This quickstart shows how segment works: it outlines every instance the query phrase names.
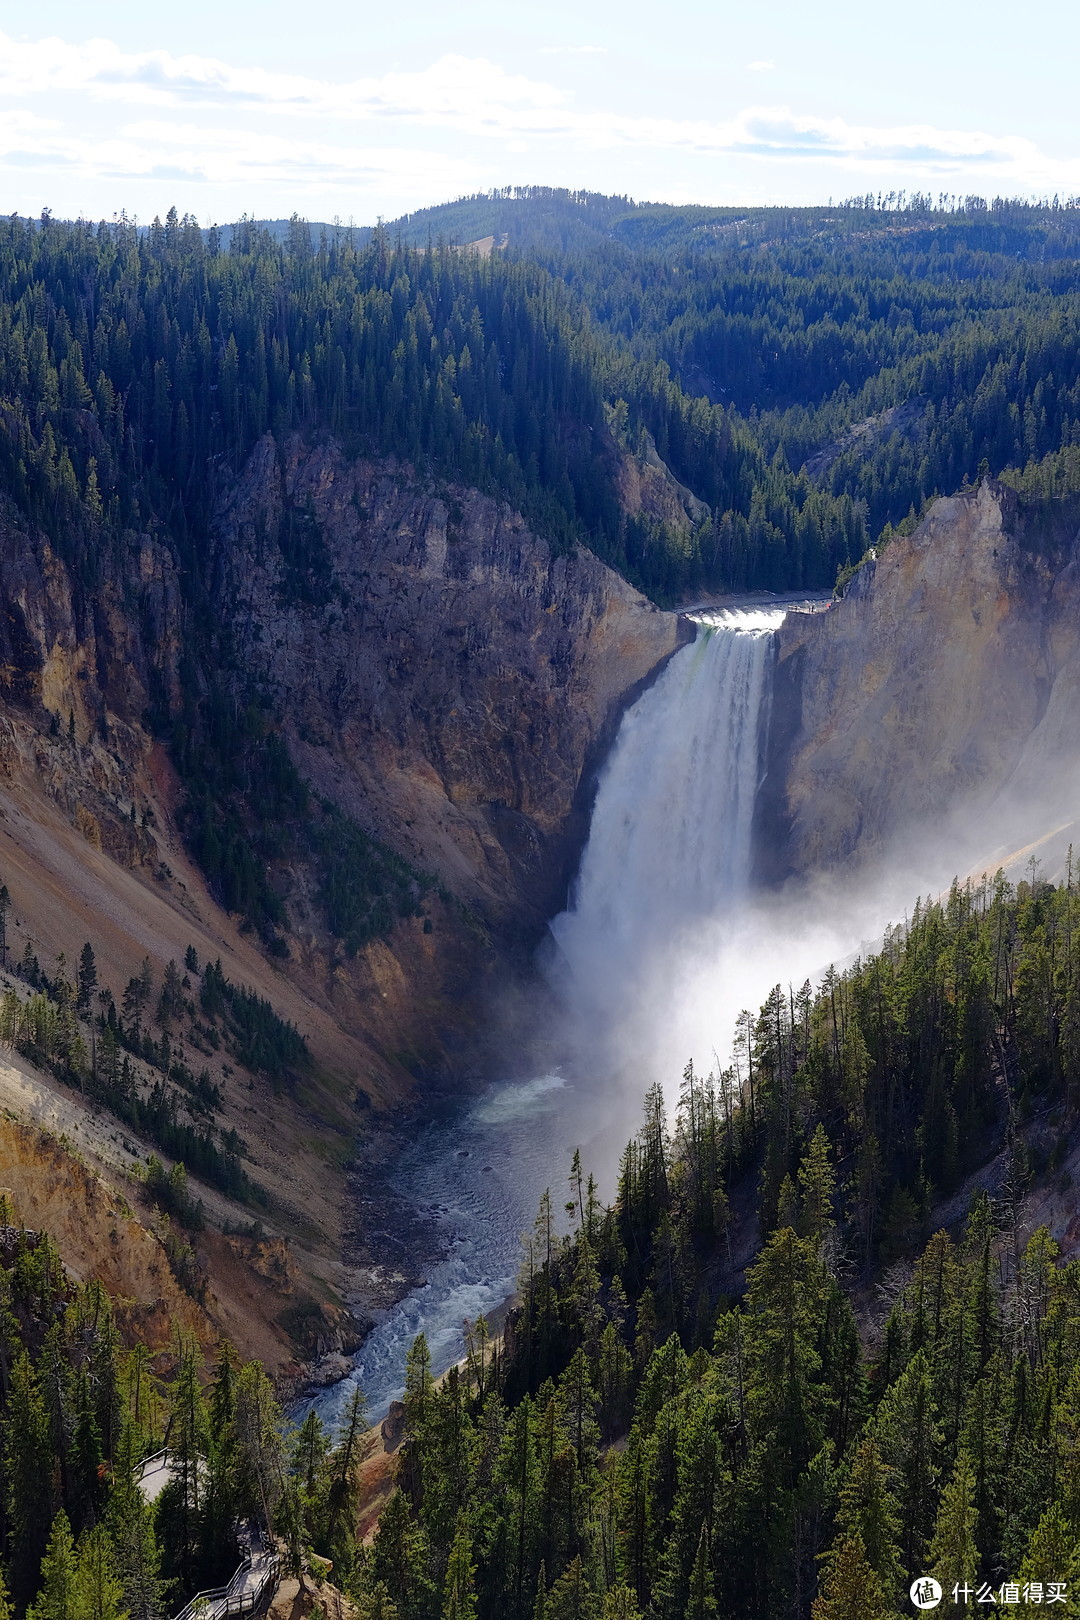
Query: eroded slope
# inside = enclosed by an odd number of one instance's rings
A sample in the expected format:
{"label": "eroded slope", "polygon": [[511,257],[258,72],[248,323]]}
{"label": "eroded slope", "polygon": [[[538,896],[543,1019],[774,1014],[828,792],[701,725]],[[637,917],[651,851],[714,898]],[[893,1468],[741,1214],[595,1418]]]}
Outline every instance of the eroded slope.
{"label": "eroded slope", "polygon": [[856,574],[844,598],[823,615],[790,617],[779,631],[772,717],[757,833],[758,869],[772,879],[849,869],[935,840],[959,862],[1007,855],[1072,819],[1080,751],[1080,559],[1077,515],[1072,502],[1026,504],[1003,486],[987,481],[978,488],[937,502],[911,539],[897,539]]}

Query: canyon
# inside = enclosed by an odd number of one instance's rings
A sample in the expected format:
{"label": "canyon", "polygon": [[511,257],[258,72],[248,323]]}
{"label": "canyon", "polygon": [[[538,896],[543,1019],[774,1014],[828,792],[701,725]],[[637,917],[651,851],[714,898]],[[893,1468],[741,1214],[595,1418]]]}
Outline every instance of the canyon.
{"label": "canyon", "polygon": [[[132,1614],[170,1609],[233,1572],[238,1521],[347,1595],[357,1615],[891,1615],[971,1506],[960,1565],[993,1582],[1075,1579],[1075,1289],[1080,1161],[1080,905],[1072,853],[1080,760],[1080,315],[1077,210],[998,199],[862,198],[826,208],[703,209],[530,188],[471,198],[372,230],[245,219],[224,232],[171,210],[162,222],[0,219],[0,1212],[5,1580],[16,1612],[63,1608],[63,1571],[104,1599],[110,1559]],[[143,1454],[163,1488],[149,1524],[130,1464]],[[872,1480],[881,1512],[860,1544],[859,1492]]]}
{"label": "canyon", "polygon": [[[309,790],[407,862],[424,881],[422,906],[353,951],[329,934],[310,863],[294,853],[271,873],[287,915],[287,955],[270,955],[241,916],[224,911],[184,843],[184,786],[149,719],[152,704],[180,710],[187,615],[174,553],[153,535],[136,536],[90,592],[77,584],[43,538],[9,512],[3,522],[1,877],[11,893],[10,955],[30,944],[44,961],[92,940],[101,981],[118,992],[147,956],[157,977],[190,948],[266,999],[305,1036],[313,1062],[299,1084],[282,1087],[211,1054],[208,1069],[224,1098],[220,1124],[244,1138],[251,1174],[271,1199],[265,1226],[279,1259],[255,1265],[258,1242],[216,1235],[201,1244],[210,1285],[199,1331],[224,1330],[283,1374],[354,1348],[367,1320],[417,1279],[408,1244],[383,1235],[397,1218],[388,1178],[408,1124],[474,1095],[491,1075],[491,1008],[533,976],[533,951],[565,901],[587,836],[597,781],[626,711],[698,632],[686,616],[657,608],[583,547],[554,548],[492,495],[419,478],[405,463],[349,457],[338,441],[265,436],[220,495],[211,536],[216,634],[236,677],[258,691]],[[988,483],[935,504],[918,530],[866,561],[828,612],[788,615],[769,638],[757,800],[748,827],[754,884],[787,892],[823,873],[853,874],[895,861],[905,839],[934,837],[959,860],[1054,839],[1041,851],[1059,862],[1071,819],[1069,764],[1077,759],[1076,517],[1068,503],[1027,504],[1003,485]],[[50,1078],[5,1090],[20,1129],[46,1133],[55,1156],[57,1116],[79,1120],[78,1148],[106,1189],[101,1220],[107,1226],[145,1151],[125,1133],[86,1124],[95,1111]],[[683,496],[652,456],[640,464],[628,498],[678,505]],[[216,1233],[244,1230],[251,1216],[201,1188]],[[155,1217],[132,1210],[152,1247]],[[64,1104],[42,1111],[42,1086]],[[432,1237],[414,1232],[417,1257]]]}

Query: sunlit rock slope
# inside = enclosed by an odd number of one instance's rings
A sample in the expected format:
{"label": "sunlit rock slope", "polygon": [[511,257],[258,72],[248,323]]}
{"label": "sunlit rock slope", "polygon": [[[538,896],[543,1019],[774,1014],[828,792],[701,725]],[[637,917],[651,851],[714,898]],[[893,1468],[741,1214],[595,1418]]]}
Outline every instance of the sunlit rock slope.
{"label": "sunlit rock slope", "polygon": [[1075,502],[1032,502],[990,481],[935,504],[911,538],[894,540],[856,573],[843,600],[821,615],[788,617],[778,636],[773,699],[756,833],[758,873],[767,880],[849,869],[909,846],[916,853],[933,840],[973,861],[1004,855],[1072,821],[1080,753],[1080,517]]}

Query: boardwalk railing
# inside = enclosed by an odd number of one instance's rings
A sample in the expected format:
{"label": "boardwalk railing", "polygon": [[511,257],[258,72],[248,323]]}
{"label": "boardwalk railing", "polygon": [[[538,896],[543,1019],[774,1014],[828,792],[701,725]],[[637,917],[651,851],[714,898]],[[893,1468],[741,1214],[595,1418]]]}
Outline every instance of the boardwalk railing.
{"label": "boardwalk railing", "polygon": [[251,1564],[244,1564],[235,1573],[227,1585],[199,1592],[172,1620],[224,1620],[224,1616],[240,1616],[254,1614],[269,1586],[276,1583],[280,1569],[280,1556],[272,1554],[252,1580],[254,1572]]}
{"label": "boardwalk railing", "polygon": [[[242,1562],[227,1584],[197,1593],[172,1620],[224,1620],[228,1617],[254,1614],[271,1584],[276,1587],[281,1561],[277,1552],[261,1547],[260,1532],[251,1533],[250,1527],[243,1532],[247,1543]],[[148,1474],[164,1474],[166,1485],[172,1476],[167,1449],[163,1449],[144,1459],[135,1469],[136,1481],[148,1501],[154,1499],[146,1484]],[[252,1552],[252,1542],[261,1550]]]}

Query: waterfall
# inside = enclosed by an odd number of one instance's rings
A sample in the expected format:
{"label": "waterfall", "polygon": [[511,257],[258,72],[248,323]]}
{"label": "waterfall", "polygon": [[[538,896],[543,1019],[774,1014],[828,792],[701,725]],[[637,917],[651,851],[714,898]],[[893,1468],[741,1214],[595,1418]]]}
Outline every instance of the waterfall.
{"label": "waterfall", "polygon": [[573,1025],[572,1042],[586,1046],[591,1068],[599,1061],[621,1067],[633,1058],[639,1073],[644,1059],[680,1072],[688,1056],[706,1061],[712,1051],[687,1029],[686,1014],[711,1026],[710,1044],[731,1033],[716,1024],[716,1006],[687,1005],[686,986],[715,955],[747,893],[753,811],[759,779],[763,722],[766,718],[770,637],[785,616],[783,608],[729,610],[701,618],[695,641],[675,655],[654,685],[627,711],[600,781],[589,836],[570,907],[550,925],[555,948],[548,969]]}
{"label": "waterfall", "polygon": [[401,1393],[405,1353],[418,1330],[427,1333],[437,1373],[463,1354],[462,1318],[493,1309],[511,1293],[519,1260],[519,1234],[530,1225],[544,1187],[561,1185],[576,1145],[607,1183],[626,1137],[637,1125],[642,1093],[654,1079],[675,1083],[689,1055],[709,1066],[712,1047],[729,1036],[738,1007],[752,1003],[761,985],[737,959],[749,957],[735,913],[747,894],[752,820],[767,702],[769,639],[784,610],[732,610],[700,617],[697,639],[674,656],[656,682],[626,713],[603,774],[571,907],[553,922],[549,973],[556,990],[554,1028],[546,1047],[554,1068],[475,1100],[453,1124],[438,1123],[423,1130],[397,1166],[397,1189],[431,1217],[444,1238],[444,1254],[427,1268],[427,1281],[394,1307],[364,1343],[350,1379],[297,1405],[296,1420],[312,1404],[332,1426],[340,1421],[354,1381],[366,1388],[376,1420]]}

